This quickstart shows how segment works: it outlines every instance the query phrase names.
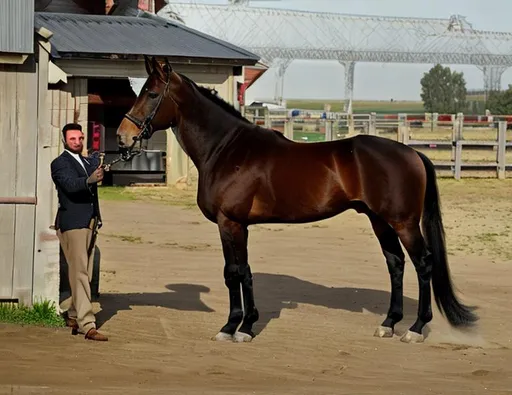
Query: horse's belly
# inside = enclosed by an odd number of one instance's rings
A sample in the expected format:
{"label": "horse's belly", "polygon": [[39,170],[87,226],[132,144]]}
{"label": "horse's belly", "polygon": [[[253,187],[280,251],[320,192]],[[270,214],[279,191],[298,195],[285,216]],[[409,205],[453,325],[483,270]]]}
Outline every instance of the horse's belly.
{"label": "horse's belly", "polygon": [[286,187],[279,187],[274,190],[272,194],[266,193],[257,194],[253,197],[249,216],[250,220],[285,222],[309,222],[328,218],[339,213],[345,209],[348,203],[346,196],[340,187],[336,185],[325,185],[321,187],[318,186],[312,190],[307,188],[308,187],[300,182],[294,185],[288,183]]}

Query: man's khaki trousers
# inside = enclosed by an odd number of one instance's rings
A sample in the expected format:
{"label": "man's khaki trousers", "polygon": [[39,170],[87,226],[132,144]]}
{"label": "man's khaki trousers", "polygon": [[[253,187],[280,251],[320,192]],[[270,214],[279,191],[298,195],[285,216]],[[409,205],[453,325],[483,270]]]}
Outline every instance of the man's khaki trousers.
{"label": "man's khaki trousers", "polygon": [[65,304],[69,305],[68,311],[68,317],[76,319],[79,327],[79,332],[86,334],[91,329],[96,327],[91,300],[91,295],[90,282],[92,278],[93,268],[93,253],[89,258],[87,253],[92,237],[92,230],[87,228],[75,229],[62,232],[58,229],[57,234],[68,265],[69,281],[71,292],[71,303],[67,301],[62,302],[61,307]]}

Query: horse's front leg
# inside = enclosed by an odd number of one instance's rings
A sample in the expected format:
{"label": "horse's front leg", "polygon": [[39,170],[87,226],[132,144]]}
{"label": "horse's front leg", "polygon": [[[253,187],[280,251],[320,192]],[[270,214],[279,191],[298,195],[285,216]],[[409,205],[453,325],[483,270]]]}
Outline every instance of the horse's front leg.
{"label": "horse's front leg", "polygon": [[[215,340],[233,340],[238,342],[251,341],[254,336],[252,332],[252,325],[258,320],[259,316],[258,312],[255,306],[253,293],[252,276],[248,262],[247,244],[248,238],[248,231],[246,226],[229,220],[225,216],[221,215],[217,222],[218,224],[225,262],[224,271],[225,284],[229,291],[230,309],[227,322],[216,336]],[[237,332],[238,326],[242,323],[239,331]],[[244,302],[245,314],[244,318],[244,310],[242,304]]]}

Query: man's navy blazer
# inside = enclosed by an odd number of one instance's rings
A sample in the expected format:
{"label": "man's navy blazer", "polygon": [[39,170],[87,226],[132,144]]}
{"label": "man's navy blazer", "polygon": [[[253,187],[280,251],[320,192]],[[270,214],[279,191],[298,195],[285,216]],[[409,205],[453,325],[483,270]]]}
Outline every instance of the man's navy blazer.
{"label": "man's navy blazer", "polygon": [[97,184],[88,184],[87,179],[96,169],[99,165],[99,159],[96,155],[85,158],[80,155],[80,158],[84,164],[86,171],[69,152],[65,151],[51,162],[51,176],[57,190],[59,205],[55,221],[55,229],[59,230],[63,232],[74,229],[88,228],[93,217],[98,217],[99,221],[101,222],[97,190]]}

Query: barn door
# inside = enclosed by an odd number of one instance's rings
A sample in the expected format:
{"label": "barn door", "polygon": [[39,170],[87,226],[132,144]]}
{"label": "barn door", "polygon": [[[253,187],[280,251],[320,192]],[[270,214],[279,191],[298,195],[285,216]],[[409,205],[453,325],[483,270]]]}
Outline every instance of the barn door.
{"label": "barn door", "polygon": [[35,207],[37,146],[37,81],[34,57],[30,56],[23,65],[14,65],[0,64],[0,259],[0,299],[14,299],[27,304],[31,302],[32,294],[32,287]]}

